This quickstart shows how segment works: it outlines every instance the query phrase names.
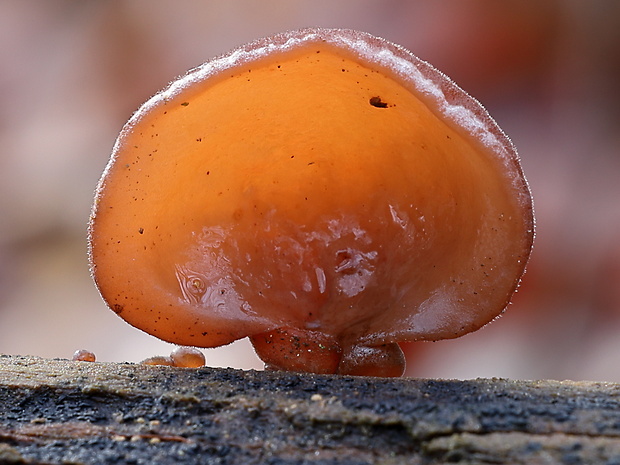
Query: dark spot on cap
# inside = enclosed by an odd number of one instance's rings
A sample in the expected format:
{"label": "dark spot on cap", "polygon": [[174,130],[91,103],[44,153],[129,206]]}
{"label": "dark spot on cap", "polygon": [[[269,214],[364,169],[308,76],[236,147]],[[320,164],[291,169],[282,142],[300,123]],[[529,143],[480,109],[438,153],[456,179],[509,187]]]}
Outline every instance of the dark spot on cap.
{"label": "dark spot on cap", "polygon": [[388,104],[387,103],[382,101],[381,97],[377,96],[370,98],[369,103],[373,106],[379,108],[387,108]]}

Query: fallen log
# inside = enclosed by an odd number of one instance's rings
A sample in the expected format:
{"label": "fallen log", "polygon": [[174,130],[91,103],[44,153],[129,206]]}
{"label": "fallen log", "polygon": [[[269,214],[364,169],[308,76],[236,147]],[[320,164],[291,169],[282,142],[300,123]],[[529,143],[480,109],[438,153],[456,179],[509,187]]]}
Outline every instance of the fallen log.
{"label": "fallen log", "polygon": [[516,381],[500,379],[454,380],[369,378],[208,368],[192,369],[78,361],[0,355],[0,463],[30,464],[115,463],[312,464],[429,464],[452,463],[482,464],[595,463],[620,464],[620,384],[560,381]]}

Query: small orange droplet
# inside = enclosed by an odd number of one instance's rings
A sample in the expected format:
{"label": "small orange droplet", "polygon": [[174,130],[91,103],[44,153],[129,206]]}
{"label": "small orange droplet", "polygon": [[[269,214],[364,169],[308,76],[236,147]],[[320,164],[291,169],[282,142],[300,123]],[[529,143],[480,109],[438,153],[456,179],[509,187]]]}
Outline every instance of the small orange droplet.
{"label": "small orange droplet", "polygon": [[170,357],[162,356],[153,356],[141,361],[140,364],[144,365],[159,366],[175,366],[174,362]]}
{"label": "small orange droplet", "polygon": [[172,351],[170,356],[174,363],[176,367],[191,368],[196,368],[201,367],[205,365],[206,361],[205,357],[203,353],[197,349],[192,347],[179,347]]}
{"label": "small orange droplet", "polygon": [[79,361],[94,362],[96,361],[96,357],[94,353],[90,351],[84,349],[80,349],[75,352],[72,357],[73,362],[74,361]]}

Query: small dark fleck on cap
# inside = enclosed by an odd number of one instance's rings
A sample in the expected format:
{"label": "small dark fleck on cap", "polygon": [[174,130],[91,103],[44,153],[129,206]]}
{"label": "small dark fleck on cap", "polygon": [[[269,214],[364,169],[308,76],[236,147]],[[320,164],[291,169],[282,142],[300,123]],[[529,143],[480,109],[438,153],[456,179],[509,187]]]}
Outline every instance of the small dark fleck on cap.
{"label": "small dark fleck on cap", "polygon": [[388,104],[387,103],[382,101],[381,97],[377,96],[375,96],[370,98],[369,103],[373,106],[379,108],[387,108]]}

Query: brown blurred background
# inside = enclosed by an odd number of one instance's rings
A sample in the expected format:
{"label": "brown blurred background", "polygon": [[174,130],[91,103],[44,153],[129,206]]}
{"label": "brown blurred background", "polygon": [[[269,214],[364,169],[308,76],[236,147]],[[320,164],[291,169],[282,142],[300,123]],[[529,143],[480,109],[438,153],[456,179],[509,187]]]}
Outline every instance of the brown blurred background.
{"label": "brown blurred background", "polygon": [[[114,1],[58,0],[2,0],[0,8],[0,353],[69,358],[75,349],[88,348],[104,361],[137,361],[151,355],[169,353],[171,347],[127,325],[105,307],[89,277],[86,253],[86,225],[94,189],[119,130],[139,105],[175,77],[218,54],[250,40],[284,30],[309,26],[342,27],[364,30],[403,45],[444,72],[483,103],[516,144],[536,201],[537,233],[535,248],[522,288],[503,317],[475,333],[453,341],[409,345],[408,375],[465,378],[484,376],[620,381],[620,262],[620,2],[613,0],[450,0],[231,0],[197,1],[149,0]],[[225,348],[205,351],[210,366],[263,367],[243,340]]]}

